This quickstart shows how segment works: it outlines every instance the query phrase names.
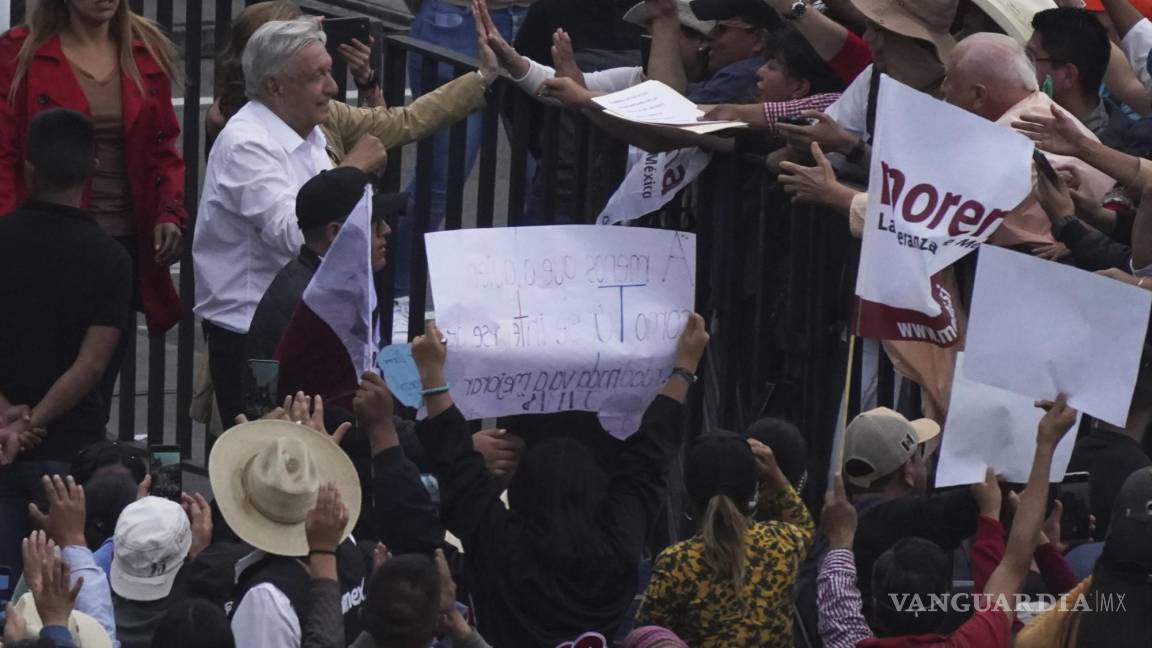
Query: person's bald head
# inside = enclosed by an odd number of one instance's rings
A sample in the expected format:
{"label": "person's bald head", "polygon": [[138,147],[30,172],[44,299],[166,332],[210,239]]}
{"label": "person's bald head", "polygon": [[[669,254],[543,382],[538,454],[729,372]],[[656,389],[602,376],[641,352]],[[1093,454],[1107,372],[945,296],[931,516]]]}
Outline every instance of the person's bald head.
{"label": "person's bald head", "polygon": [[979,33],[962,40],[954,49],[948,62],[943,88],[944,98],[947,102],[993,121],[997,120],[1010,108],[1038,89],[1034,68],[1023,46],[1013,38],[1003,34]]}

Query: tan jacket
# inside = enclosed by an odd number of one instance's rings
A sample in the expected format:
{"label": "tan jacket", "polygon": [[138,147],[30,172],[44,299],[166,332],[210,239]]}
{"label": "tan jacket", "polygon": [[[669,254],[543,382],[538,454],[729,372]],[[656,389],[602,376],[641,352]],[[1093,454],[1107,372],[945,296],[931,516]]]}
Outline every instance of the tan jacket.
{"label": "tan jacket", "polygon": [[464,118],[485,105],[486,88],[478,73],[474,72],[464,75],[417,99],[405,107],[357,108],[338,101],[330,102],[329,118],[320,127],[327,141],[327,151],[334,165],[338,165],[361,137],[369,133],[379,138],[386,148],[391,149],[423,138]]}

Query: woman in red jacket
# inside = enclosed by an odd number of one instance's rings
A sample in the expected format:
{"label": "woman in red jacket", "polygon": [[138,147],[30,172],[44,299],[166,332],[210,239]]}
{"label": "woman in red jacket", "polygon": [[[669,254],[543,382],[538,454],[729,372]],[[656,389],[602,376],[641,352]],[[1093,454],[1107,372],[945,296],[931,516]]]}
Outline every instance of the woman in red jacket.
{"label": "woman in red jacket", "polygon": [[[39,0],[32,9],[27,24],[0,35],[0,215],[10,212],[27,197],[23,171],[26,130],[33,115],[50,108],[61,107],[87,114],[95,124],[99,165],[84,196],[87,209],[104,231],[125,245],[134,261],[136,293],[151,334],[164,333],[181,318],[182,308],[167,266],[180,258],[185,217],[183,198],[185,164],[174,146],[180,130],[172,105],[171,84],[178,76],[177,50],[155,24],[131,11],[124,0]],[[106,378],[110,386],[120,362],[117,354]]]}

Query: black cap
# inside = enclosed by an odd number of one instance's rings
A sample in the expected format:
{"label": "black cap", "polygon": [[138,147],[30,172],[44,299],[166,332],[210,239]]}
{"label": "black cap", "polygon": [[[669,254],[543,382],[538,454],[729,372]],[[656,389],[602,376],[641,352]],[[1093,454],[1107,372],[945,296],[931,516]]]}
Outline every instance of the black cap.
{"label": "black cap", "polygon": [[387,193],[382,193],[378,192],[373,195],[371,220],[375,223],[387,219],[392,216],[405,213],[410,196],[409,192]]}
{"label": "black cap", "polygon": [[1131,474],[1124,483],[1114,502],[1110,525],[1100,558],[1113,568],[1152,575],[1152,467],[1146,467]]}
{"label": "black cap", "polygon": [[742,508],[755,497],[757,485],[757,468],[755,458],[746,440],[730,432],[707,435],[697,440],[689,450],[685,464],[685,485],[690,499],[702,507],[715,495],[725,494]]}
{"label": "black cap", "polygon": [[694,0],[689,4],[693,12],[699,20],[741,20],[753,26],[769,28],[773,30],[783,26],[783,21],[773,8],[762,0]]}
{"label": "black cap", "polygon": [[344,221],[363,197],[365,188],[370,178],[361,170],[351,167],[338,167],[323,171],[306,182],[299,191],[296,200],[296,213],[298,224],[301,230],[306,230],[327,225],[327,223]]}

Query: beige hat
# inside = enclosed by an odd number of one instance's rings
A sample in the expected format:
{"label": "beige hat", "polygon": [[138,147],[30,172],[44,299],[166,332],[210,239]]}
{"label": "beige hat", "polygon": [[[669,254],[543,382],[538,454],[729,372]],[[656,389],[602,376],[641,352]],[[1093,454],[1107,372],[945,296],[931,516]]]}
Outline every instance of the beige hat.
{"label": "beige hat", "polygon": [[305,518],[315,504],[320,484],[334,481],[349,514],[345,537],[350,533],[359,516],[361,507],[361,489],[357,473],[349,457],[330,437],[299,424],[276,420],[260,420],[235,426],[219,437],[212,449],[209,461],[209,478],[216,501],[226,522],[241,539],[256,548],[279,556],[305,556],[309,550],[304,528]]}
{"label": "beige hat", "polygon": [[919,39],[934,44],[940,62],[946,63],[955,44],[950,32],[959,0],[851,0],[853,5],[868,18],[888,30],[909,37]]}
{"label": "beige hat", "polygon": [[[844,445],[844,479],[857,486],[867,488],[876,480],[890,474],[906,463],[916,450],[918,445],[938,435],[941,427],[935,422],[926,418],[910,421],[900,414],[888,408],[881,407],[864,412],[853,419],[846,429]],[[850,472],[848,464],[854,460],[859,468]]]}
{"label": "beige hat", "polygon": [[1032,17],[1038,12],[1058,7],[1053,0],[973,0],[974,4],[994,21],[1007,34],[1022,44],[1026,44],[1033,34]]}
{"label": "beige hat", "polygon": [[[705,21],[697,18],[690,5],[690,0],[677,0],[679,23],[684,27],[697,32],[705,36],[709,35],[716,25],[716,21]],[[639,2],[628,10],[623,16],[624,21],[648,29],[649,15],[648,2]]]}
{"label": "beige hat", "polygon": [[[73,611],[68,619],[68,629],[74,642],[78,648],[112,648],[112,643],[106,631],[93,617],[81,612]],[[22,617],[26,625],[27,635],[31,637],[38,636],[44,625],[42,620],[36,608],[32,593],[24,594],[13,606],[14,612]]]}

